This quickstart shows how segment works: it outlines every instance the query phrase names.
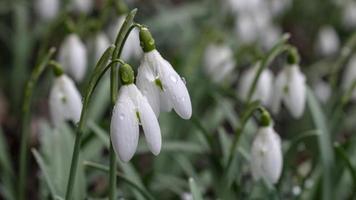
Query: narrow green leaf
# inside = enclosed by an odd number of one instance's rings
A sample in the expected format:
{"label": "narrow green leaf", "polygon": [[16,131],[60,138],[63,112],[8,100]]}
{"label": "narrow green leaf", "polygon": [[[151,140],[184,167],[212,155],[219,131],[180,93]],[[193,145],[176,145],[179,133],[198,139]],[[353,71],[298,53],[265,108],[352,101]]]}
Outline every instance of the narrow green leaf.
{"label": "narrow green leaf", "polygon": [[318,138],[318,142],[323,172],[322,173],[322,195],[323,199],[328,200],[333,199],[333,173],[334,153],[329,131],[326,119],[320,105],[316,99],[311,89],[309,87],[307,90],[307,100],[311,115],[314,123],[316,127],[320,132],[320,136]]}
{"label": "narrow green leaf", "polygon": [[50,191],[52,198],[54,198],[59,195],[56,195],[56,193],[55,188],[51,178],[50,179],[48,168],[45,163],[42,157],[38,152],[36,149],[33,149],[31,150],[34,156],[37,163],[43,174],[45,180]]}
{"label": "narrow green leaf", "polygon": [[201,192],[198,187],[196,183],[193,178],[189,178],[189,184],[191,192],[193,199],[194,200],[203,200],[203,198]]}

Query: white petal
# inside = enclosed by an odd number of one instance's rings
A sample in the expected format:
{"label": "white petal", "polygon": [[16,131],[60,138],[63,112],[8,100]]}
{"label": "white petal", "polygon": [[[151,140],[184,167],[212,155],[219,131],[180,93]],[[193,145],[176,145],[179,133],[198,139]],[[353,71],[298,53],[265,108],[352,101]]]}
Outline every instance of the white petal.
{"label": "white petal", "polygon": [[138,105],[139,114],[143,130],[144,130],[145,137],[149,148],[154,155],[158,155],[161,149],[161,133],[159,124],[155,114],[152,109],[146,98],[142,96],[141,102],[140,100],[139,103],[139,107]]}
{"label": "white petal", "polygon": [[155,59],[158,66],[159,73],[159,77],[162,83],[165,92],[169,98],[174,109],[178,115],[184,119],[189,119],[192,114],[192,109],[190,97],[187,89],[185,84],[181,78],[173,68],[158,52],[154,50],[148,53],[153,53],[154,60]]}
{"label": "white petal", "polygon": [[82,42],[78,36],[74,34],[70,34],[70,35],[66,37],[63,43],[60,48],[59,52],[59,56],[58,58],[64,69],[64,71],[74,78],[77,81],[81,81],[83,78],[85,74],[87,66],[87,53],[85,45]]}
{"label": "white petal", "polygon": [[93,0],[76,0],[72,1],[72,8],[75,12],[84,13],[85,13],[85,14],[90,12],[93,7]]}
{"label": "white petal", "polygon": [[272,96],[274,95],[272,95],[273,89],[272,91],[273,80],[273,76],[272,72],[268,69],[264,69],[266,70],[263,70],[257,83],[256,92],[255,91],[256,97],[257,99],[261,100],[262,104],[266,106],[270,105]]}
{"label": "white petal", "polygon": [[273,95],[271,105],[272,112],[275,114],[279,113],[279,112],[281,105],[282,101],[281,103],[284,93],[284,91],[286,87],[287,76],[285,71],[281,71],[277,76],[274,85]]}
{"label": "white petal", "polygon": [[253,142],[251,149],[251,167],[253,176],[256,180],[262,177],[271,183],[276,183],[281,175],[283,164],[283,158],[281,148],[281,144],[279,136],[275,132],[272,127],[264,127],[260,128]]}
{"label": "white petal", "polygon": [[289,70],[288,88],[288,92],[284,95],[283,99],[286,106],[289,111],[294,118],[298,118],[301,117],[304,111],[306,99],[306,92],[305,77],[300,70],[298,66],[291,66]]}
{"label": "white petal", "polygon": [[340,44],[339,38],[334,28],[330,26],[325,26],[323,27],[322,27],[318,34],[318,36],[317,45],[316,43],[318,53],[322,55],[327,56],[334,54],[338,51]]}
{"label": "white petal", "polygon": [[76,123],[79,121],[82,109],[82,105],[81,96],[74,83],[70,78],[65,75],[56,78],[53,88],[50,93],[49,101],[50,107],[50,111],[53,122],[57,127],[66,120],[70,120]]}
{"label": "white petal", "polygon": [[136,150],[138,144],[139,130],[138,119],[137,119],[135,107],[128,95],[126,86],[122,86],[120,90],[119,96],[113,111],[110,130],[111,132],[111,138],[115,151],[119,157],[122,161],[127,162],[132,158]]}
{"label": "white petal", "polygon": [[110,44],[109,40],[105,34],[104,33],[100,33],[96,35],[95,40],[94,61],[97,62],[100,58],[101,56],[109,46]]}
{"label": "white petal", "polygon": [[165,92],[160,91],[160,111],[163,112],[170,112],[172,110],[173,106],[171,101],[167,93]]}
{"label": "white petal", "polygon": [[34,5],[35,7],[36,13],[41,20],[47,21],[52,19],[55,18],[58,13],[59,7],[59,0],[36,0]]}
{"label": "white petal", "polygon": [[136,80],[136,84],[142,93],[147,99],[152,108],[158,118],[160,111],[160,89],[155,85],[154,80],[155,78],[149,67],[144,60],[143,60],[139,68],[138,67],[138,72]]}

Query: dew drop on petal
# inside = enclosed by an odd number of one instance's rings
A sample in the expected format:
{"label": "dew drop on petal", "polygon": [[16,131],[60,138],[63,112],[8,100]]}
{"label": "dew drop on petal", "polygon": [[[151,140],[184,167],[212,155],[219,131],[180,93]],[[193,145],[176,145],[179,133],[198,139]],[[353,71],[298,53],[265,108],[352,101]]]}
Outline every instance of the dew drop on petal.
{"label": "dew drop on petal", "polygon": [[176,76],[172,75],[170,75],[170,78],[172,82],[177,83],[178,79],[177,80]]}
{"label": "dew drop on petal", "polygon": [[120,114],[119,117],[120,120],[124,120],[124,114]]}
{"label": "dew drop on petal", "polygon": [[185,97],[181,97],[180,100],[180,101],[185,102]]}
{"label": "dew drop on petal", "polygon": [[181,79],[186,86],[186,79],[183,77],[181,77]]}

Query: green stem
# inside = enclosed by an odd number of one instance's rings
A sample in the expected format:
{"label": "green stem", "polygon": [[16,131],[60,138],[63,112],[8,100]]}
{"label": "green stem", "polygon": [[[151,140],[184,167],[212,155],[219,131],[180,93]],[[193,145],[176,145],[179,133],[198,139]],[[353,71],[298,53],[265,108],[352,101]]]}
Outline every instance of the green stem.
{"label": "green stem", "polygon": [[18,195],[18,199],[20,200],[24,199],[25,191],[25,179],[27,175],[27,160],[28,152],[27,154],[28,147],[28,143],[30,131],[30,122],[31,120],[30,109],[34,88],[39,78],[44,71],[47,65],[54,53],[55,49],[52,47],[42,60],[34,69],[28,82],[27,83],[25,91],[23,104],[22,111],[22,131],[20,149],[19,173]]}
{"label": "green stem", "polygon": [[[134,182],[130,180],[130,179],[119,172],[115,171],[115,175],[120,178],[120,179],[128,184],[134,188],[142,194],[145,198],[149,200],[153,200],[155,199],[146,189],[142,188],[139,186]],[[108,172],[109,170],[106,166],[102,165],[101,164],[88,161],[84,161],[84,166],[92,168],[97,169],[104,172]]]}
{"label": "green stem", "polygon": [[[115,67],[116,69],[117,63],[125,63],[121,60],[117,59],[120,55],[124,44],[132,27],[134,17],[138,9],[133,9],[128,15],[125,20],[120,30],[115,42],[115,46],[112,46],[108,48],[98,62],[90,79],[88,90],[86,91],[83,102],[83,106],[79,124],[76,130],[76,136],[73,153],[71,164],[69,177],[67,186],[66,197],[65,199],[67,200],[71,199],[71,196],[75,178],[78,165],[78,160],[80,151],[80,147],[81,139],[87,119],[87,108],[93,91],[103,75],[107,69]],[[110,55],[113,61],[108,65],[106,65],[110,59]]]}

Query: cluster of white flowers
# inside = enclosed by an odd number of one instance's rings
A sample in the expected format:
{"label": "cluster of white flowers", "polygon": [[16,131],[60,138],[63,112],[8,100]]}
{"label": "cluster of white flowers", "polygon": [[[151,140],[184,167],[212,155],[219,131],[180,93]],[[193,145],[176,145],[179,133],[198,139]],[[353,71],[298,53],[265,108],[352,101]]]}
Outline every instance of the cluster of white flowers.
{"label": "cluster of white flowers", "polygon": [[134,154],[138,144],[139,124],[141,124],[144,131],[146,140],[149,148],[154,155],[159,154],[161,147],[161,133],[157,118],[160,112],[165,112],[169,111],[173,108],[179,116],[185,119],[189,119],[192,114],[192,108],[189,94],[184,82],[170,64],[169,62],[164,59],[156,49],[153,38],[147,28],[142,27],[139,34],[142,48],[144,52],[144,56],[138,69],[137,82],[138,89],[134,83],[133,70],[127,65],[121,66],[120,69],[121,78],[124,85],[120,88],[119,95],[113,113],[111,123],[111,136],[114,148],[121,160],[126,162],[130,160]]}
{"label": "cluster of white flowers", "polygon": [[226,0],[227,6],[234,14],[236,17],[235,24],[237,35],[241,43],[249,44],[255,42],[259,42],[266,48],[270,48],[279,37],[281,32],[278,26],[273,23],[273,17],[279,14],[289,5],[290,1],[286,0],[251,0],[247,1],[243,0]]}

